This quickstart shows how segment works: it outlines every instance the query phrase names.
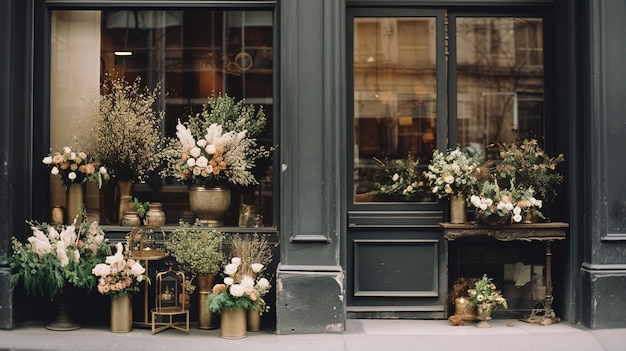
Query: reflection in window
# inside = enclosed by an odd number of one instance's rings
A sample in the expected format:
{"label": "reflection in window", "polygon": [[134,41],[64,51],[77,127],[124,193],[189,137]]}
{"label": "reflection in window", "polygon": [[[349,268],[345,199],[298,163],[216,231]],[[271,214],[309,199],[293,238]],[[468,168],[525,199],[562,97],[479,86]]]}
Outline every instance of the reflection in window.
{"label": "reflection in window", "polygon": [[456,70],[458,121],[458,142],[464,146],[472,146],[489,158],[496,156],[489,154],[489,145],[501,143],[511,143],[523,138],[537,138],[542,144],[544,137],[544,98],[542,18],[514,18],[510,17],[494,18],[468,17],[457,19],[456,28],[457,55]]}
{"label": "reflection in window", "polygon": [[417,159],[420,167],[426,167],[427,161],[435,147],[437,104],[435,18],[354,18],[354,136],[355,202],[384,201],[403,201],[416,199],[400,194],[385,194],[380,188],[381,183],[392,182],[393,172],[386,175],[381,164],[393,167],[398,162],[411,163]]}
{"label": "reflection in window", "polygon": [[[162,128],[167,136],[174,137],[177,121],[199,110],[211,94],[223,92],[237,99],[245,98],[247,103],[263,106],[268,123],[259,142],[272,145],[273,77],[273,15],[271,11],[173,11],[114,10],[110,11],[52,11],[50,112],[51,124],[51,147],[58,148],[69,144],[71,139],[66,127],[77,123],[72,119],[79,114],[82,99],[90,92],[96,91],[105,74],[123,75],[130,83],[138,76],[150,88],[160,83],[165,94],[158,103],[157,109],[166,111]],[[261,184],[254,187],[237,189],[224,225],[238,225],[239,203],[253,204],[261,210],[266,225],[271,225],[273,214],[273,185],[271,160],[259,160],[254,174]],[[170,180],[157,181],[150,184],[135,185],[134,194],[141,202],[163,202],[168,224],[175,224],[188,208],[187,187]],[[117,210],[109,195],[114,188],[100,190],[88,188],[87,209],[99,212],[102,223],[116,223]],[[52,205],[64,203],[64,190],[55,188],[56,182],[52,182]]]}

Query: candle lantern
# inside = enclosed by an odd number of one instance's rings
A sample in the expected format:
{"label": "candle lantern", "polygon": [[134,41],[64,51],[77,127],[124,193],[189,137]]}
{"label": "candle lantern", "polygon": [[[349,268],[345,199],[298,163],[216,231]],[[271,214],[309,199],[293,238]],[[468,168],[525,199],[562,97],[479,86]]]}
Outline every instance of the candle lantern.
{"label": "candle lantern", "polygon": [[470,302],[469,297],[462,297],[455,298],[455,315],[465,321],[475,321],[477,318],[477,310],[476,306],[471,305]]}
{"label": "candle lantern", "polygon": [[189,311],[186,307],[184,298],[185,286],[185,276],[183,272],[172,270],[171,265],[168,270],[157,274],[155,279],[156,285],[155,291],[156,295],[155,307],[152,311],[152,335],[168,328],[174,328],[189,333]]}

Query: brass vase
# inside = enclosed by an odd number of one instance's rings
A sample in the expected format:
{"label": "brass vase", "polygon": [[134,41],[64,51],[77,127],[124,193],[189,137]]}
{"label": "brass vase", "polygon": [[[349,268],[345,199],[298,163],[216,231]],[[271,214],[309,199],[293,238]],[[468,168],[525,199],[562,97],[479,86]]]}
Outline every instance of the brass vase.
{"label": "brass vase", "polygon": [[261,312],[260,310],[255,308],[256,309],[251,309],[247,311],[247,331],[255,332],[263,330],[262,329],[262,319]]}
{"label": "brass vase", "polygon": [[112,297],[111,302],[111,307],[110,324],[111,332],[118,333],[124,333],[132,331],[132,301],[131,296],[127,294],[127,295],[116,297]]}
{"label": "brass vase", "polygon": [[200,222],[210,227],[218,227],[223,225],[222,219],[229,209],[231,200],[231,192],[230,188],[221,186],[212,186],[208,187],[198,186],[193,186],[189,192],[189,200],[190,208],[195,215],[199,218]]}
{"label": "brass vase", "polygon": [[132,208],[130,208],[130,203],[132,200],[132,191],[134,182],[129,180],[118,180],[117,185],[119,193],[118,216],[118,224],[122,225],[122,222],[124,215],[127,210],[135,210]]}
{"label": "brass vase", "polygon": [[218,320],[215,315],[209,310],[207,305],[209,296],[211,294],[214,283],[216,278],[216,274],[201,274],[197,276],[199,298],[198,329],[216,329]]}
{"label": "brass vase", "polygon": [[229,308],[222,310],[221,315],[220,337],[227,339],[239,339],[244,338],[247,336],[246,332],[247,314],[246,310],[242,308],[228,309]]}
{"label": "brass vase", "polygon": [[450,223],[463,223],[467,222],[467,210],[466,200],[464,195],[452,195],[450,198]]}
{"label": "brass vase", "polygon": [[78,225],[81,221],[81,213],[84,201],[85,196],[84,185],[83,183],[71,183],[68,187],[66,193],[66,218],[65,220],[67,224],[72,224],[76,220]]}

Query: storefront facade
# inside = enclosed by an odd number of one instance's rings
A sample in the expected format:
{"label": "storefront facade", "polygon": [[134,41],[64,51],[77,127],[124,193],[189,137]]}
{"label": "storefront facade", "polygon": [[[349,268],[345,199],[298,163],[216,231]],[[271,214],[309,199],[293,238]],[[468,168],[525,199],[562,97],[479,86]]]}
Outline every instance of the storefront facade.
{"label": "storefront facade", "polygon": [[[62,119],[68,101],[80,91],[79,81],[98,80],[102,67],[114,67],[158,82],[164,76],[172,90],[164,106],[174,122],[188,104],[199,105],[215,86],[264,106],[272,124],[265,137],[279,148],[265,174],[267,181],[254,200],[263,205],[263,226],[278,239],[280,249],[275,276],[275,328],[277,333],[342,333],[346,318],[407,318],[442,319],[448,316],[447,292],[455,277],[488,272],[500,275],[515,262],[534,262],[538,247],[488,242],[447,242],[439,225],[448,218],[447,202],[426,197],[406,201],[370,199],[367,191],[372,189],[369,161],[374,157],[428,156],[434,148],[442,150],[457,144],[478,146],[512,139],[511,128],[539,138],[548,153],[566,155],[561,172],[566,176],[550,214],[550,220],[569,223],[567,239],[553,246],[554,308],[561,319],[594,329],[626,327],[618,311],[626,309],[626,255],[624,186],[617,175],[623,171],[624,78],[623,60],[626,44],[619,40],[625,29],[626,1],[604,1],[459,1],[288,0],[282,1],[116,1],[3,1],[0,44],[6,54],[0,58],[3,144],[2,209],[5,219],[0,226],[0,254],[10,252],[10,237],[26,230],[24,219],[47,220],[56,194],[39,162],[52,146],[65,142],[58,128],[72,122]],[[105,43],[122,38],[124,49],[131,49],[141,32],[158,51],[143,55],[158,59],[140,67],[128,58],[117,57]],[[0,326],[9,329],[19,325],[20,315],[9,288],[10,272],[0,267]],[[94,40],[67,42],[63,38],[90,32],[71,29],[79,21],[96,32],[95,60],[88,57]],[[514,47],[514,62],[525,62],[524,66],[506,66],[499,48]],[[95,69],[75,65],[66,52],[83,55],[76,61],[95,62]],[[515,106],[500,114],[488,109],[507,105],[512,100]],[[85,44],[72,52],[58,47]],[[169,28],[179,28],[182,22],[189,25],[172,35]],[[181,74],[170,73],[171,68],[181,67]],[[140,16],[148,13],[163,22]]]}

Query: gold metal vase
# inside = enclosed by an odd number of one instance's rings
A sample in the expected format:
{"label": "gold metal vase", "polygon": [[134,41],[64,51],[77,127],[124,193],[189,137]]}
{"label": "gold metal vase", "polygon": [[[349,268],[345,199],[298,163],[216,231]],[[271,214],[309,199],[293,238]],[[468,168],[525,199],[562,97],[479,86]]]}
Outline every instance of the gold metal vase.
{"label": "gold metal vase", "polygon": [[129,180],[117,180],[117,187],[119,192],[118,217],[118,224],[122,225],[122,220],[126,211],[130,209],[129,204],[132,200],[132,194],[134,182]]}
{"label": "gold metal vase", "polygon": [[193,186],[189,192],[189,200],[190,208],[195,215],[199,218],[200,222],[210,227],[218,227],[223,225],[222,217],[228,212],[231,201],[231,192],[230,188],[221,186],[210,186],[206,187],[200,186]]}
{"label": "gold metal vase", "polygon": [[111,307],[110,324],[111,332],[118,333],[124,333],[132,331],[132,300],[130,295],[123,295],[125,296],[112,297],[111,302]]}
{"label": "gold metal vase", "polygon": [[260,310],[255,308],[256,309],[251,309],[247,311],[247,331],[255,332],[263,330],[262,329],[262,319],[261,312]]}
{"label": "gold metal vase", "polygon": [[450,200],[450,223],[463,223],[467,222],[467,209],[466,200],[464,195],[451,195]]}
{"label": "gold metal vase", "polygon": [[201,274],[197,276],[198,289],[199,293],[198,320],[198,329],[216,329],[218,326],[218,319],[215,314],[210,311],[207,306],[209,296],[212,292],[212,288],[214,284],[216,278],[216,274]]}
{"label": "gold metal vase", "polygon": [[80,215],[83,205],[85,196],[84,185],[83,183],[71,183],[68,187],[66,193],[66,218],[65,220],[67,224],[72,224],[76,219],[78,225],[81,221],[81,217]]}
{"label": "gold metal vase", "polygon": [[220,337],[226,339],[240,339],[246,337],[247,312],[244,308],[227,309],[222,310],[221,315]]}

